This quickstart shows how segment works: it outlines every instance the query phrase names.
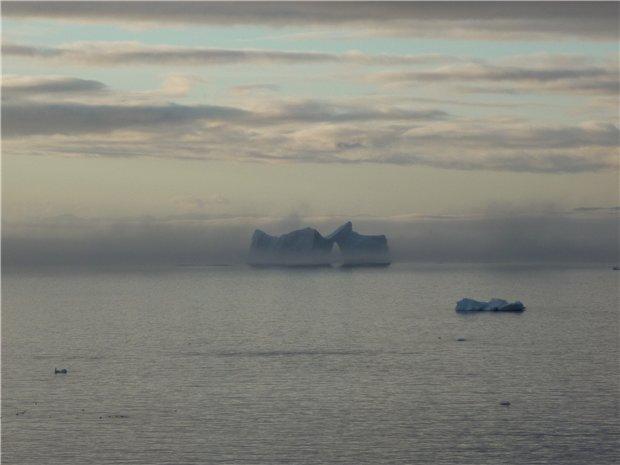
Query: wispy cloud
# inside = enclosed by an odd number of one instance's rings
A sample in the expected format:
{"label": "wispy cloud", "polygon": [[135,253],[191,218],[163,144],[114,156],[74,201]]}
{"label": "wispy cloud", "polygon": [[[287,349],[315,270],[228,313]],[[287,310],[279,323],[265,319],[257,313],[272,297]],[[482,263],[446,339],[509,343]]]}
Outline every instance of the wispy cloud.
{"label": "wispy cloud", "polygon": [[[480,92],[516,92],[520,91],[549,92],[562,92],[566,93],[577,92],[600,94],[618,94],[620,90],[620,78],[617,65],[597,66],[586,65],[569,67],[550,64],[533,66],[522,66],[493,65],[481,63],[470,63],[472,64],[448,66],[432,70],[412,71],[392,71],[377,73],[369,78],[374,82],[412,84],[459,83],[465,90]],[[491,87],[475,86],[475,83],[492,83]],[[505,87],[492,87],[501,84]]]}
{"label": "wispy cloud", "polygon": [[100,81],[80,79],[80,78],[57,76],[17,76],[5,75],[2,79],[2,86],[3,98],[10,96],[31,96],[41,94],[74,94],[100,92],[106,90],[107,86]]}
{"label": "wispy cloud", "polygon": [[340,63],[366,65],[404,65],[452,63],[462,60],[458,57],[435,54],[403,55],[371,54],[354,51],[339,54],[320,52],[306,52],[245,49],[224,49],[200,47],[184,47],[165,45],[150,45],[137,42],[110,42],[80,42],[63,46],[54,47],[7,43],[2,46],[2,55],[29,59],[48,60],[90,66],[149,65],[153,66],[172,65],[197,66],[254,63],[287,64]]}
{"label": "wispy cloud", "polygon": [[415,110],[396,108],[375,109],[356,106],[341,106],[318,101],[304,101],[300,103],[285,103],[260,111],[252,111],[233,107],[206,105],[129,105],[27,102],[7,102],[2,106],[3,136],[12,137],[28,135],[102,133],[126,129],[159,130],[162,126],[174,127],[207,121],[224,122],[259,126],[296,123],[363,122],[368,121],[416,121],[442,119],[448,114],[439,110]]}
{"label": "wispy cloud", "polygon": [[178,126],[196,121],[211,120],[215,121],[228,120],[238,120],[249,117],[250,113],[237,108],[221,106],[147,105],[135,106],[121,105],[92,105],[72,103],[38,103],[23,102],[19,103],[7,103],[2,106],[2,135],[8,137],[30,135],[61,134],[104,133],[120,129],[135,128],[145,129],[166,126]]}
{"label": "wispy cloud", "polygon": [[[294,99],[288,98],[252,99],[250,95],[243,95],[244,106],[197,105],[158,103],[158,99],[180,92],[183,96],[187,91],[187,76],[168,82],[172,88],[147,96],[150,101],[142,102],[141,92],[133,103],[131,93],[117,94],[98,81],[52,77],[11,77],[5,84],[5,100],[2,109],[4,148],[8,153],[149,157],[153,156],[192,160],[230,159],[274,163],[313,163],[419,165],[451,170],[485,170],[546,173],[574,173],[618,169],[617,154],[620,132],[615,124],[603,121],[584,122],[580,124],[533,124],[519,118],[471,118],[457,117],[437,108],[418,108],[410,101],[396,102],[392,99]],[[78,103],[71,98],[64,99],[65,94],[74,95],[74,91],[93,95],[98,101],[91,103]],[[101,136],[114,133],[114,138]]]}
{"label": "wispy cloud", "polygon": [[391,36],[400,35],[414,37],[424,36],[441,37],[512,39],[578,38],[593,40],[617,40],[618,4],[614,2],[357,2],[96,2],[18,2],[4,1],[2,11],[4,16],[11,18],[41,18],[72,21],[105,22],[146,25],[172,25],[185,24],[223,26],[257,25],[280,28],[288,26],[320,27],[333,26],[363,30],[365,35],[379,34]]}

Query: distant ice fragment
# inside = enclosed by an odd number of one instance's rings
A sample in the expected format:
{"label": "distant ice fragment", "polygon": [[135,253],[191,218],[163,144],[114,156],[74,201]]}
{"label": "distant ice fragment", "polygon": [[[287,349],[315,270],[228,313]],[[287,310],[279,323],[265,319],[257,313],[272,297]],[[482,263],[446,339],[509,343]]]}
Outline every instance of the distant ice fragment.
{"label": "distant ice fragment", "polygon": [[471,312],[484,311],[507,312],[521,312],[525,310],[525,306],[519,301],[510,303],[502,299],[493,298],[487,302],[474,300],[474,299],[465,298],[457,302],[456,309],[457,312]]}

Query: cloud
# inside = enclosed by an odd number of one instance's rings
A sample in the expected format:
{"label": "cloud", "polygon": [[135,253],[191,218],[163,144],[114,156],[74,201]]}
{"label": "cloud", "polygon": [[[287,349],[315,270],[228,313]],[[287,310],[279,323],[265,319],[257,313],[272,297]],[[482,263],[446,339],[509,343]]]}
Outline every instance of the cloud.
{"label": "cloud", "polygon": [[610,123],[596,122],[584,123],[580,125],[539,125],[535,126],[516,121],[498,121],[491,127],[487,121],[474,121],[462,120],[458,122],[437,122],[409,130],[403,135],[413,140],[418,144],[440,144],[448,142],[464,149],[469,146],[494,148],[501,147],[508,149],[561,149],[587,147],[593,146],[615,148],[620,143],[620,131],[616,125]]}
{"label": "cloud", "polygon": [[268,119],[285,122],[295,121],[308,123],[317,122],[350,122],[373,121],[407,121],[442,120],[448,118],[448,114],[443,111],[434,109],[430,110],[415,110],[396,106],[382,107],[377,106],[337,104],[326,101],[313,99],[306,99],[289,102],[274,102],[276,110],[264,112]]}
{"label": "cloud", "polygon": [[[71,78],[37,77],[12,77],[8,81],[8,96],[17,89],[23,89],[22,96],[31,94],[40,98],[8,98],[2,106],[3,149],[10,154],[56,154],[68,156],[157,157],[187,160],[234,160],[273,163],[312,163],[417,165],[456,170],[484,170],[547,173],[571,173],[617,170],[620,132],[616,125],[604,120],[585,121],[579,124],[536,124],[524,119],[491,116],[474,119],[449,114],[439,109],[413,106],[414,99],[380,98],[376,96],[322,100],[315,99],[257,98],[245,94],[239,99],[243,106],[160,104],[161,97],[184,96],[195,82],[203,82],[202,78],[189,76],[172,76],[167,79],[162,89],[152,93],[118,93],[105,87],[102,83]],[[73,98],[73,88],[79,93],[86,89],[93,89],[81,95],[78,104]]]}
{"label": "cloud", "polygon": [[311,100],[305,100],[293,103],[271,104],[269,109],[256,111],[224,106],[197,105],[193,106],[172,104],[164,105],[129,105],[29,102],[7,103],[2,106],[3,136],[8,137],[31,135],[58,134],[103,133],[127,128],[143,129],[179,126],[204,121],[226,121],[240,124],[269,125],[297,122],[301,123],[320,122],[419,120],[444,119],[448,114],[439,110],[423,110],[419,111],[399,108],[371,108],[330,104],[326,102]]}
{"label": "cloud", "polygon": [[330,63],[372,65],[405,65],[451,63],[461,61],[462,58],[438,54],[400,55],[370,54],[354,51],[339,54],[319,52],[307,52],[242,49],[223,49],[199,47],[185,47],[165,45],[152,45],[135,42],[108,42],[82,42],[56,47],[40,46],[6,43],[2,45],[2,56],[54,61],[89,66],[121,66],[150,65],[154,66],[171,65],[198,66],[229,65],[249,63],[256,64],[317,64]]}
{"label": "cloud", "polygon": [[107,86],[101,82],[94,80],[88,80],[71,77],[53,76],[16,76],[8,75],[2,77],[2,88],[3,98],[18,96],[31,96],[35,94],[57,94],[88,93],[99,92],[107,90]]}
{"label": "cloud", "polygon": [[[432,70],[384,72],[376,74],[370,77],[370,81],[384,83],[417,84],[429,84],[455,82],[464,85],[464,89],[473,92],[495,92],[545,91],[571,93],[578,92],[600,94],[618,94],[620,90],[620,81],[617,65],[599,66],[583,66],[559,67],[551,63],[534,66],[511,66],[493,65],[482,63],[471,63],[466,65],[448,66]],[[487,82],[493,84],[491,87],[471,86],[471,82]],[[498,84],[508,85],[508,87],[493,87]]]}
{"label": "cloud", "polygon": [[7,103],[2,106],[2,136],[7,137],[34,135],[57,134],[103,133],[121,129],[134,128],[157,128],[181,125],[198,121],[207,120],[215,121],[241,119],[248,116],[248,112],[236,108],[220,106],[148,105],[134,106],[112,105],[92,105],[72,103],[36,103],[23,102],[19,103]]}
{"label": "cloud", "polygon": [[[579,125],[533,125],[521,120],[447,118],[445,114],[436,110],[409,110],[400,108],[328,103],[320,101],[287,102],[282,100],[263,107],[244,109],[232,107],[171,105],[165,106],[139,105],[134,106],[12,103],[3,105],[3,150],[11,154],[53,154],[77,156],[138,157],[158,157],[188,160],[232,160],[283,163],[359,164],[366,163],[412,166],[417,165],[456,170],[482,170],[551,173],[576,173],[618,169],[618,127],[604,122],[586,122]],[[113,131],[114,137],[105,136]]]}
{"label": "cloud", "polygon": [[286,217],[222,216],[203,214],[191,214],[157,218],[153,217],[115,219],[93,218],[80,218],[68,215],[18,223],[4,222],[2,242],[2,260],[5,267],[52,265],[154,265],[244,263],[253,229],[259,228],[278,235],[294,228],[310,225],[325,233],[352,218],[357,231],[369,234],[387,234],[394,261],[471,261],[475,262],[496,261],[538,262],[551,261],[594,261],[615,262],[619,259],[617,215],[601,217],[577,218],[558,212],[533,213],[495,210],[482,215],[432,217],[420,215],[402,215],[391,217],[360,216],[353,218],[342,216],[313,218],[297,214]]}
{"label": "cloud", "polygon": [[495,154],[473,157],[436,157],[431,155],[410,153],[390,155],[384,158],[359,160],[358,162],[395,164],[405,166],[419,165],[442,169],[470,171],[478,170],[495,171],[506,171],[530,173],[546,173],[551,174],[593,172],[611,170],[617,170],[617,161],[610,155],[599,157],[592,157],[570,153],[546,155],[542,156],[526,152],[517,154]]}
{"label": "cloud", "polygon": [[579,125],[533,125],[519,120],[503,120],[491,117],[487,119],[472,120],[461,118],[452,118],[445,121],[425,121],[413,125],[385,123],[313,125],[289,132],[286,137],[255,139],[254,152],[248,156],[267,161],[287,160],[293,162],[355,164],[370,163],[409,166],[419,165],[442,169],[463,170],[481,170],[550,173],[575,173],[618,169],[618,127],[605,123],[590,122]]}
{"label": "cloud", "polygon": [[617,40],[618,3],[614,2],[365,2],[154,2],[23,2],[4,1],[2,10],[3,16],[9,18],[36,18],[72,21],[106,22],[145,25],[196,25],[229,26],[255,25],[280,28],[293,26],[310,28],[326,26],[355,29],[365,35],[373,34],[416,37],[456,37],[469,39],[490,38],[527,40],[540,39],[575,38],[591,40]]}
{"label": "cloud", "polygon": [[550,69],[507,67],[484,65],[477,64],[459,68],[454,67],[442,69],[435,71],[404,72],[386,73],[378,77],[390,81],[410,80],[419,81],[473,80],[484,81],[528,81],[543,82],[573,79],[597,77],[610,75],[610,71],[598,67],[580,68],[568,68]]}
{"label": "cloud", "polygon": [[193,87],[198,84],[205,84],[209,81],[201,76],[187,75],[180,75],[175,74],[171,75],[167,75],[161,89],[159,92],[166,97],[185,97]]}

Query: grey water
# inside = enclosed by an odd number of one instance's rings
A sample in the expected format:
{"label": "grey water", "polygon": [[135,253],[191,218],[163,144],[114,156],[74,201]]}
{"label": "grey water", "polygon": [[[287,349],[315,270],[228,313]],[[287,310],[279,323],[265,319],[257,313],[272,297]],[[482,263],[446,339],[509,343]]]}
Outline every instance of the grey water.
{"label": "grey water", "polygon": [[[619,461],[619,347],[618,273],[608,266],[452,265],[396,265],[379,269],[254,269],[242,266],[113,270],[53,269],[5,271],[2,284],[2,464],[9,464],[537,464],[613,464]],[[454,304],[461,297],[521,299],[528,308],[523,314],[456,314]],[[54,368],[67,368],[68,374],[54,374]]]}

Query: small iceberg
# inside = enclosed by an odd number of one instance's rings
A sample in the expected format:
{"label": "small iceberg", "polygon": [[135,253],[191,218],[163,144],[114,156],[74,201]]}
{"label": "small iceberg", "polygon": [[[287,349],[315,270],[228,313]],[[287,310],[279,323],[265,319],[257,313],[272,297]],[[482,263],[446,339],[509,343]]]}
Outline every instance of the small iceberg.
{"label": "small iceberg", "polygon": [[525,310],[523,302],[517,301],[510,303],[502,299],[493,298],[487,302],[474,300],[474,299],[465,298],[457,302],[456,309],[457,312],[475,312],[482,311],[505,312],[521,312]]}

